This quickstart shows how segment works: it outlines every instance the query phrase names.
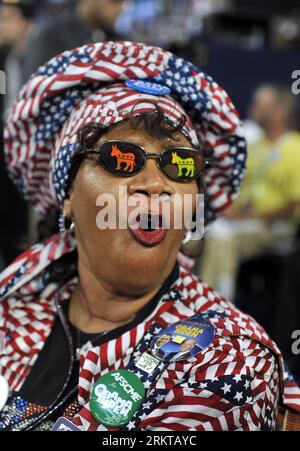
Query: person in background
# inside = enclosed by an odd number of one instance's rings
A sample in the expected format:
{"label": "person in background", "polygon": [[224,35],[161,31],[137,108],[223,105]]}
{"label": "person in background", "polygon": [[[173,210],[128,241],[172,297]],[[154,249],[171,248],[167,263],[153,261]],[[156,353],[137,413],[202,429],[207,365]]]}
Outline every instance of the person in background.
{"label": "person in background", "polygon": [[[25,71],[27,79],[41,65],[59,53],[91,42],[107,40],[119,40],[120,36],[114,31],[114,26],[125,5],[125,0],[78,0],[77,4],[73,11],[67,11],[62,13],[60,17],[51,19],[47,25],[43,24],[31,35],[28,46],[25,65]],[[34,48],[34,53],[31,49]]]}
{"label": "person in background", "polygon": [[[250,111],[250,117],[262,128],[264,135],[254,143],[249,146],[249,157],[247,165],[247,172],[240,196],[234,208],[229,210],[224,220],[218,222],[208,235],[201,258],[200,267],[200,276],[214,286],[222,295],[232,299],[234,295],[236,277],[241,260],[253,257],[279,244],[288,244],[294,236],[300,219],[300,180],[299,176],[300,158],[300,135],[297,130],[297,99],[287,88],[269,84],[259,87],[254,94]],[[199,265],[194,271],[199,272]]]}
{"label": "person in background", "polygon": [[34,27],[35,23],[35,14],[38,2],[34,0],[0,0],[0,70],[5,73],[5,95],[0,95],[0,191],[1,195],[0,210],[0,216],[2,220],[0,224],[0,268],[2,264],[6,265],[16,257],[21,252],[20,245],[21,241],[27,232],[27,209],[25,203],[8,177],[5,166],[3,148],[3,122],[7,115],[9,109],[16,98],[18,92],[24,81],[24,75],[23,71],[24,63],[24,50],[29,34]]}
{"label": "person in background", "polygon": [[23,69],[26,55],[25,49],[30,32],[33,30],[35,23],[35,13],[38,5],[37,0],[0,0],[0,41],[3,46],[7,46],[8,50],[3,68],[6,74],[6,94],[4,97],[4,115],[16,98],[18,92],[25,81]]}

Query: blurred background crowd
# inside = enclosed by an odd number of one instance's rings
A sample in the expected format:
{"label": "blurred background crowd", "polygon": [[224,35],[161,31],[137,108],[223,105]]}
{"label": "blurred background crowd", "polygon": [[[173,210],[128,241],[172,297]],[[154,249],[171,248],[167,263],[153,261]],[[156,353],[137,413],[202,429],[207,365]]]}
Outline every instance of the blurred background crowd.
{"label": "blurred background crowd", "polygon": [[184,249],[195,258],[194,271],[221,293],[257,319],[277,342],[283,351],[294,375],[300,379],[300,357],[291,352],[294,330],[300,330],[300,68],[300,0],[9,0],[0,0],[0,69],[6,73],[6,95],[0,95],[0,270],[4,267],[31,243],[37,240],[36,221],[32,212],[13,187],[6,173],[3,153],[2,130],[7,113],[22,85],[37,68],[57,53],[93,41],[127,39],[161,46],[191,61],[208,73],[228,92],[238,109],[244,122],[249,149],[246,178],[238,201],[225,217],[210,228],[201,242],[193,242]]}

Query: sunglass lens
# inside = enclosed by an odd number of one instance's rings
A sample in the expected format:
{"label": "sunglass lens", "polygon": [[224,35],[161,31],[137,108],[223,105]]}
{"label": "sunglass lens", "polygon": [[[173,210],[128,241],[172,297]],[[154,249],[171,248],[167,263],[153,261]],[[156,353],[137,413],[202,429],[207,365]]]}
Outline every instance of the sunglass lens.
{"label": "sunglass lens", "polygon": [[107,170],[113,174],[121,176],[129,177],[135,175],[143,168],[144,164],[144,158],[143,151],[139,147],[129,143],[116,141],[110,141],[103,144],[100,155],[101,160],[104,166]]}
{"label": "sunglass lens", "polygon": [[203,169],[203,158],[200,152],[194,151],[189,149],[179,148],[173,148],[166,151],[163,156],[162,161],[162,169],[168,177],[174,180],[182,182],[188,182],[200,176]]}

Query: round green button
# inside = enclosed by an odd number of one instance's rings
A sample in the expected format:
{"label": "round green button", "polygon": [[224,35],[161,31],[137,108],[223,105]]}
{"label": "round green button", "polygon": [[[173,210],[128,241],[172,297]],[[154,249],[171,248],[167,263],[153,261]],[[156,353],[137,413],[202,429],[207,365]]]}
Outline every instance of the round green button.
{"label": "round green button", "polygon": [[126,370],[114,370],[101,377],[95,384],[92,391],[89,402],[90,409],[93,416],[97,421],[107,426],[116,427],[124,426],[128,423],[140,406],[145,396],[145,392],[143,384],[135,374]]}

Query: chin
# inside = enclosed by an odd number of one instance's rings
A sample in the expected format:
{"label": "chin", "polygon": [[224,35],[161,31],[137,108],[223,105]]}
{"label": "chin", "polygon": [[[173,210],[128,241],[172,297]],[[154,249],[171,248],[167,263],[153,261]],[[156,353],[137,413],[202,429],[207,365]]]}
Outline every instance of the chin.
{"label": "chin", "polygon": [[126,281],[125,284],[134,290],[139,288],[143,289],[164,281],[175,264],[175,259],[173,265],[167,254],[160,252],[153,252],[149,249],[150,252],[146,252],[136,253],[135,255],[127,256],[125,266],[126,264],[126,269],[120,276],[120,280]]}
{"label": "chin", "polygon": [[133,277],[129,280],[127,279],[123,287],[122,286],[124,293],[134,295],[143,295],[151,290],[156,286],[164,281],[159,279],[162,277],[162,271],[159,271],[158,274],[142,274],[140,273]]}
{"label": "chin", "polygon": [[139,274],[142,278],[144,274],[146,278],[147,277],[154,277],[155,274],[159,275],[164,269],[168,260],[165,253],[159,252],[152,252],[150,248],[148,252],[136,253],[136,255],[130,258],[130,257],[127,258],[127,262],[126,264],[129,269],[130,267],[130,272],[135,274]]}

